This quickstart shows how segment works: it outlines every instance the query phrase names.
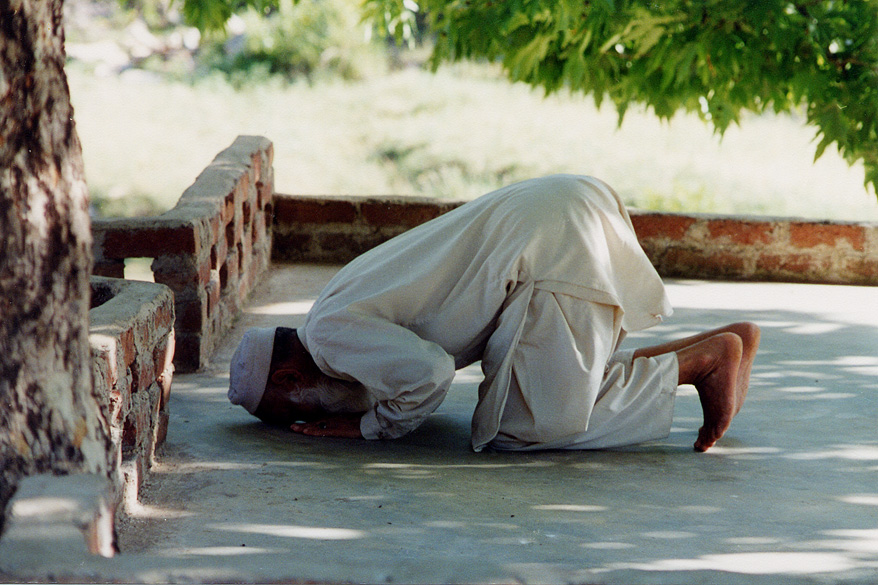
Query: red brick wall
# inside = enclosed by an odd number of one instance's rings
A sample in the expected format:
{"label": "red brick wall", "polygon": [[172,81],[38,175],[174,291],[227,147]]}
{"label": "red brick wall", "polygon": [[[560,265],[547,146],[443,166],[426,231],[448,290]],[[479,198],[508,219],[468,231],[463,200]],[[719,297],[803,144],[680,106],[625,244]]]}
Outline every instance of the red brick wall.
{"label": "red brick wall", "polygon": [[167,286],[151,283],[99,277],[92,277],[91,283],[94,308],[90,310],[90,342],[93,359],[93,375],[95,391],[102,399],[111,441],[112,459],[115,463],[111,475],[119,500],[127,489],[137,495],[144,476],[150,468],[156,448],[165,441],[169,416],[168,403],[173,375],[174,337],[174,295]]}
{"label": "red brick wall", "polygon": [[175,298],[177,348],[175,362],[179,371],[193,371],[205,366],[216,344],[242,306],[246,297],[270,262],[273,183],[273,146],[267,139],[259,137],[239,137],[230,147],[221,152],[184,193],[173,209],[157,217],[97,220],[93,222],[94,239],[95,275],[123,278],[125,258],[153,257],[152,269],[156,282],[165,284],[173,290]]}
{"label": "red brick wall", "polygon": [[878,285],[878,223],[810,221],[800,219],[731,217],[633,212],[632,219],[641,244],[661,274],[675,277],[874,285]]}
{"label": "red brick wall", "polygon": [[[632,221],[642,246],[662,276],[707,279],[755,280],[876,285],[878,281],[878,223],[825,222],[778,218],[729,217],[698,214],[657,213],[631,210]],[[275,195],[274,259],[282,261],[345,262],[391,237],[458,206],[463,203],[392,197],[365,198]]]}

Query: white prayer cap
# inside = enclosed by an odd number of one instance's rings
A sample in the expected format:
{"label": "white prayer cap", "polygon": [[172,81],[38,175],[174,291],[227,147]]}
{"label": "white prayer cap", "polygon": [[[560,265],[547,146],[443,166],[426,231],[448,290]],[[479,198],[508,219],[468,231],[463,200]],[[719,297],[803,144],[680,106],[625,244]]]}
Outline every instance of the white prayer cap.
{"label": "white prayer cap", "polygon": [[242,405],[249,413],[253,414],[258,406],[264,393],[268,379],[276,327],[256,328],[247,331],[232,358],[230,366],[230,384],[228,394],[229,400],[234,404]]}

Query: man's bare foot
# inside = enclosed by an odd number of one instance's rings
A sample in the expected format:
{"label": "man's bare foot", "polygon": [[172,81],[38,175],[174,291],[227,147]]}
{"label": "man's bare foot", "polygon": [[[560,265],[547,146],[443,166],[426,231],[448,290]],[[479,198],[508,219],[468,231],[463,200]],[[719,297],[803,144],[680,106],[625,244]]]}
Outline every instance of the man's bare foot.
{"label": "man's bare foot", "polygon": [[635,358],[643,356],[650,357],[672,352],[678,352],[704,341],[721,333],[732,333],[741,338],[743,349],[738,371],[736,386],[737,395],[735,415],[740,411],[748,392],[752,368],[760,342],[761,332],[758,326],[750,322],[737,322],[715,329],[677,340],[654,346],[638,349],[635,353]]}
{"label": "man's bare foot", "polygon": [[698,437],[694,445],[695,450],[702,452],[713,446],[729,427],[732,419],[740,409],[738,375],[742,362],[744,350],[742,338],[733,332],[727,331],[699,341],[677,352],[680,384],[693,384],[698,392],[703,411],[704,422],[698,433]]}

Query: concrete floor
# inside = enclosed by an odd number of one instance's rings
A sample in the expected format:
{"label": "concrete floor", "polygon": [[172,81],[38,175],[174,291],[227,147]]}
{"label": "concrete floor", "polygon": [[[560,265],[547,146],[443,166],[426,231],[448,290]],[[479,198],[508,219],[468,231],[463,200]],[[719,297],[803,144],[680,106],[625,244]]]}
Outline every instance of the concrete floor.
{"label": "concrete floor", "polygon": [[64,568],[57,559],[37,559],[33,571],[93,580],[267,582],[456,583],[878,583],[878,288],[676,281],[667,283],[677,313],[666,324],[628,339],[630,346],[650,344],[738,320],[753,320],[763,327],[763,341],[747,403],[720,444],[704,455],[691,451],[701,413],[693,388],[680,388],[672,434],[663,441],[617,451],[511,454],[470,452],[469,425],[479,379],[478,368],[461,371],[443,407],[412,435],[391,443],[307,438],[265,426],[226,400],[228,359],[246,327],[300,323],[313,297],[336,269],[316,266],[275,266],[205,373],[175,376],[167,443],[134,515],[119,534],[122,553],[111,559],[89,558]]}

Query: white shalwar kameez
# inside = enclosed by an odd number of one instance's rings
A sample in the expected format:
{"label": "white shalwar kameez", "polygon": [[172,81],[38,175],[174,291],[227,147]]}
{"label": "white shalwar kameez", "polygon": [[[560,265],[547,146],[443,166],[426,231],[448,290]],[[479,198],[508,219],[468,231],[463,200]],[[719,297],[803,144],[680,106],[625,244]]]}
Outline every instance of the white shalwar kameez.
{"label": "white shalwar kameez", "polygon": [[344,267],[323,290],[297,334],[319,367],[328,376],[361,382],[378,402],[361,420],[360,429],[366,439],[398,438],[417,427],[444,399],[456,370],[480,360],[484,376],[472,422],[472,447],[514,450],[607,448],[662,438],[669,434],[679,367],[674,354],[633,360],[633,351],[617,352],[624,334],[657,324],[671,312],[662,282],[637,242],[628,214],[615,192],[600,180],[584,176],[556,175],[517,183],[486,195],[376,247]]}

